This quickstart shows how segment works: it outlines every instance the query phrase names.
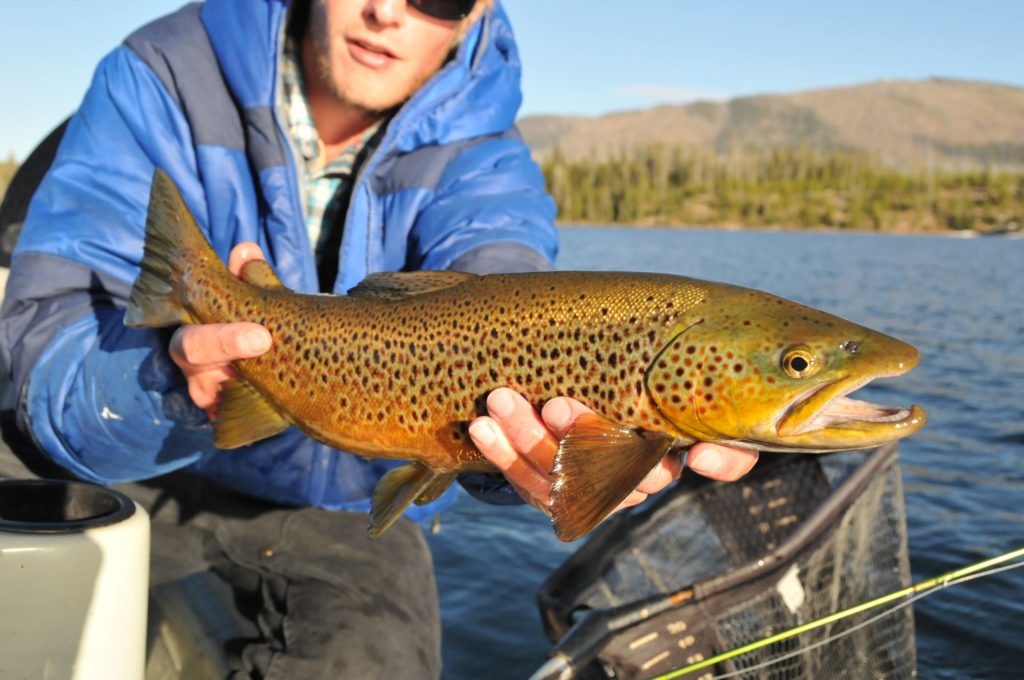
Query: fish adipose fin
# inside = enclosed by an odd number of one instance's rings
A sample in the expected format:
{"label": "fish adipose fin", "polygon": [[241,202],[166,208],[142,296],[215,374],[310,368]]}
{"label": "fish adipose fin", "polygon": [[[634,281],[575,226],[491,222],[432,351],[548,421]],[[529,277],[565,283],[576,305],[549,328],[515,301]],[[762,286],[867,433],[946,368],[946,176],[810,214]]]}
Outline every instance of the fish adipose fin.
{"label": "fish adipose fin", "polygon": [[448,477],[447,484],[451,483],[452,475],[445,474],[439,475],[426,466],[419,463],[411,463],[392,469],[381,478],[374,490],[370,515],[370,526],[368,532],[371,538],[378,538],[397,520],[411,503],[435,491],[441,477]]}
{"label": "fish adipose fin", "polygon": [[203,260],[223,265],[201,232],[173,181],[164,171],[158,168],[154,173],[147,216],[143,258],[140,264],[141,271],[133,285],[124,322],[128,327],[160,327],[195,322],[181,297],[184,286],[182,280],[188,263]]}
{"label": "fish adipose fin", "polygon": [[348,291],[348,295],[353,297],[392,300],[398,300],[452,287],[478,276],[474,274],[452,271],[418,271],[414,272],[384,272],[370,274],[354,287]]}
{"label": "fish adipose fin", "polygon": [[556,535],[563,541],[574,541],[591,531],[627,497],[673,446],[675,438],[666,434],[641,431],[615,423],[595,413],[587,413],[578,418],[560,443],[552,470],[555,480],[552,487],[550,507]]}
{"label": "fish adipose fin", "polygon": [[222,384],[213,425],[215,446],[224,449],[232,449],[251,444],[277,434],[287,428],[291,423],[275,409],[273,405],[249,383],[243,379],[233,378]]}
{"label": "fish adipose fin", "polygon": [[285,289],[284,285],[277,276],[270,265],[265,260],[250,260],[244,264],[241,273],[241,278],[245,281],[256,286],[267,289]]}

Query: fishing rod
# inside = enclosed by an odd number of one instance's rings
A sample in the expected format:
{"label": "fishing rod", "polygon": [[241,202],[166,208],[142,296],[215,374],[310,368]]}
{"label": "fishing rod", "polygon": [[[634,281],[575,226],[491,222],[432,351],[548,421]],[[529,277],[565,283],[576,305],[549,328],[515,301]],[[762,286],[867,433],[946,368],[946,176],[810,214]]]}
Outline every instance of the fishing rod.
{"label": "fishing rod", "polygon": [[[849,633],[941,589],[980,577],[1024,566],[1024,561],[1006,565],[1009,561],[1024,557],[1024,547],[953,571],[858,605],[731,650],[657,677],[652,680],[671,680],[685,674],[700,670],[855,615],[904,598],[910,599],[849,630],[813,645],[820,645]],[[551,658],[529,680],[571,680],[580,666],[578,659],[591,659],[614,633],[647,618],[693,598],[693,588],[674,593],[670,598],[660,597],[652,598],[611,610],[596,610],[589,612],[573,626],[574,635],[565,635],[566,644],[555,649]],[[807,651],[808,647],[772,660],[763,665],[768,665]],[[674,599],[676,604],[669,604],[668,599]]]}
{"label": "fishing rod", "polygon": [[549,659],[531,676],[529,680],[568,680],[575,677],[576,670],[595,656],[602,646],[618,631],[626,629],[651,617],[693,599],[695,590],[689,587],[666,596],[659,595],[612,609],[589,610],[584,613],[554,648]]}
{"label": "fishing rod", "polygon": [[[852,629],[831,637],[812,646],[823,644],[848,634],[856,628],[893,613],[914,601],[942,589],[981,577],[1024,566],[1024,561],[1005,565],[1012,560],[1024,557],[1024,548],[1020,548],[966,567],[961,568],[847,609],[790,629],[656,677],[651,680],[671,680],[685,674],[706,668],[849,617],[910,596],[910,601],[901,603]],[[761,666],[766,666],[807,651],[809,647],[770,660]],[[737,673],[729,673],[716,678],[731,677]],[[747,668],[738,672],[745,673],[755,669]]]}

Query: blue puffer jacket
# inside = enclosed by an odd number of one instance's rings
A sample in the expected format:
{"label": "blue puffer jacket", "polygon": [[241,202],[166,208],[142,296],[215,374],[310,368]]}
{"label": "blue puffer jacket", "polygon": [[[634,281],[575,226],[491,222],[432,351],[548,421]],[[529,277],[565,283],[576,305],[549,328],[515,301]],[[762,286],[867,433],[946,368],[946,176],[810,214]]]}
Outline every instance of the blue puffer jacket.
{"label": "blue puffer jacket", "polygon": [[[82,478],[107,483],[151,477],[186,466],[241,491],[280,502],[340,509],[366,509],[375,481],[394,463],[366,461],[316,443],[292,428],[275,438],[235,451],[214,450],[206,416],[190,403],[180,373],[167,356],[168,331],[125,329],[122,312],[141,257],[149,187],[155,166],[168,170],[221,258],[239,241],[257,241],[287,287],[316,292],[318,275],[304,225],[293,152],[276,114],[278,56],[289,3],[278,0],[211,0],[185,7],[135,33],[103,60],[79,111],[72,117],[52,168],[35,195],[15,253],[0,326],[0,348],[19,394],[19,422],[50,457]],[[543,190],[543,179],[513,125],[520,101],[518,56],[507,17],[498,6],[471,30],[455,57],[394,116],[377,150],[360,170],[346,219],[335,292],[344,292],[372,271],[454,268],[479,272],[548,269],[557,249],[553,203]],[[425,515],[451,499],[450,494],[419,512]]]}

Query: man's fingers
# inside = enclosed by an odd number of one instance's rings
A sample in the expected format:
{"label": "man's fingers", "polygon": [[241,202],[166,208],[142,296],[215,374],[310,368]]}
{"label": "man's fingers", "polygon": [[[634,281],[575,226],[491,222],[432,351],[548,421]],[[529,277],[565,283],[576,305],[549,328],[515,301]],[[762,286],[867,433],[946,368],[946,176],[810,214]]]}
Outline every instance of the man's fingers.
{"label": "man's fingers", "polygon": [[749,472],[758,460],[758,452],[702,442],[691,447],[687,459],[687,466],[702,475],[721,481],[735,481]]}
{"label": "man's fingers", "polygon": [[617,512],[620,510],[637,505],[647,500],[649,494],[636,490],[634,490],[630,495],[619,504],[613,512]]}
{"label": "man's fingers", "polygon": [[170,345],[170,353],[174,362],[188,372],[190,368],[222,364],[238,359],[254,357],[264,353],[271,347],[271,337],[268,331],[259,324],[244,322],[237,323],[196,325],[180,327],[173,335]]}
{"label": "man's fingers", "polygon": [[264,260],[266,259],[260,247],[254,242],[242,242],[233,247],[229,255],[228,267],[232,274],[236,276],[240,276],[245,263],[254,260]]}
{"label": "man's fingers", "polygon": [[199,371],[188,377],[188,392],[193,402],[200,408],[209,410],[217,402],[222,383],[237,376],[236,372],[229,364]]}
{"label": "man's fingers", "polygon": [[546,476],[552,467],[554,455],[557,450],[557,441],[535,410],[521,395],[508,388],[500,388],[493,391],[488,395],[487,404],[489,415],[504,433],[513,448],[524,455],[539,473]]}
{"label": "man's fingers", "polygon": [[655,468],[650,471],[641,483],[637,487],[637,491],[649,494],[653,494],[659,492],[679,477],[682,471],[682,462],[677,452],[673,450],[663,458]]}
{"label": "man's fingers", "polygon": [[515,449],[503,430],[493,418],[485,416],[476,419],[470,424],[469,434],[477,448],[497,469],[501,471],[526,500],[539,507],[546,508],[549,495],[550,483],[546,475],[539,472]]}
{"label": "man's fingers", "polygon": [[578,401],[568,397],[557,397],[548,401],[544,406],[541,412],[542,418],[555,437],[559,440],[565,436],[572,424],[581,414],[593,412],[590,408]]}

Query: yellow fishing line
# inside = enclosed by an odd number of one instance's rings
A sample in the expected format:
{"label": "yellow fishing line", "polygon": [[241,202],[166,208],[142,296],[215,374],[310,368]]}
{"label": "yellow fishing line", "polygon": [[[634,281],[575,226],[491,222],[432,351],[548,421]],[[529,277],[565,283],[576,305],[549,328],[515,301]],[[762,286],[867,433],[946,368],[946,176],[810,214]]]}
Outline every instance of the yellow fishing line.
{"label": "yellow fishing line", "polygon": [[[716,664],[762,648],[843,619],[906,597],[915,596],[923,596],[928,591],[962,582],[986,570],[1024,556],[1024,547],[910,586],[895,592],[762,639],[656,677],[652,680],[671,680],[685,674],[712,666]],[[1006,568],[1013,568],[1024,566],[1024,561]]]}

